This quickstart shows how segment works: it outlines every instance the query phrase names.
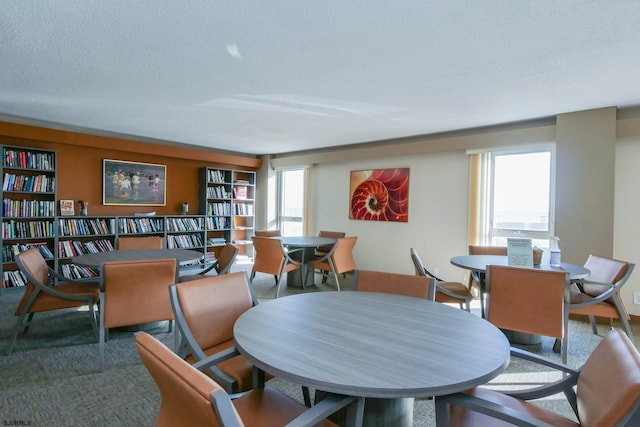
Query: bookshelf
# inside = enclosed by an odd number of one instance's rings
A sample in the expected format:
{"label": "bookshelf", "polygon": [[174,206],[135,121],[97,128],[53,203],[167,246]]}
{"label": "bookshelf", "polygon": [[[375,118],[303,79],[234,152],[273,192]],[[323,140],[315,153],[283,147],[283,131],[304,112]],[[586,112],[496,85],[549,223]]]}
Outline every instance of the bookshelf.
{"label": "bookshelf", "polygon": [[251,239],[254,231],[256,173],[251,171],[211,168],[202,168],[200,178],[201,185],[200,198],[200,213],[205,215],[207,251],[219,255],[219,248],[230,242],[240,246],[240,256],[253,257],[253,251]]}
{"label": "bookshelf", "polygon": [[37,247],[51,266],[55,264],[55,241],[56,191],[56,155],[55,151],[4,145],[2,149],[2,157],[0,175],[2,179],[2,231],[0,241],[2,248],[1,291],[24,287],[24,278],[17,268],[14,255],[33,247]]}

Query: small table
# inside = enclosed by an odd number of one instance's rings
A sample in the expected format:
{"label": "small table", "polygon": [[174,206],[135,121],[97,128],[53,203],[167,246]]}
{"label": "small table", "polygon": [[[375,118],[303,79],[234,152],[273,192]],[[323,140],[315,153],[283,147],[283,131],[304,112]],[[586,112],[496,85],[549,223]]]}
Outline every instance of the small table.
{"label": "small table", "polygon": [[292,295],[255,306],[243,314],[234,325],[234,337],[238,350],[257,367],[277,377],[326,392],[365,397],[365,426],[408,426],[412,424],[414,398],[436,396],[465,390],[487,382],[503,372],[511,358],[509,344],[502,331],[483,319],[465,311],[428,300],[392,294],[347,291],[343,292],[330,291]]}
{"label": "small table", "polygon": [[313,285],[314,278],[313,274],[313,270],[308,268],[308,262],[312,259],[315,252],[315,248],[326,245],[334,245],[337,239],[317,236],[281,236],[282,244],[290,249],[302,249],[302,253],[300,257],[293,257],[293,258],[302,262],[302,267],[299,273],[297,270],[287,273],[287,285],[290,286],[302,287],[305,276],[308,280],[308,276],[311,275],[311,285]]}

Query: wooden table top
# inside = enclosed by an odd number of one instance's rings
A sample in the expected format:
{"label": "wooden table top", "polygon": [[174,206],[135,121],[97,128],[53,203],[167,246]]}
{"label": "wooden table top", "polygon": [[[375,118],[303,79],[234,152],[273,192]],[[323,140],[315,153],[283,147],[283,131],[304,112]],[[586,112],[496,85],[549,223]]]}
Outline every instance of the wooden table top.
{"label": "wooden table top", "polygon": [[121,261],[134,261],[156,259],[160,259],[175,258],[179,264],[193,263],[203,258],[203,253],[199,251],[182,249],[130,249],[128,250],[117,250],[101,252],[72,257],[72,262],[89,267],[99,267],[106,262]]}
{"label": "wooden table top", "polygon": [[502,372],[508,364],[510,355],[509,343],[502,332],[486,321],[466,311],[423,299],[391,294],[345,291],[341,292],[315,292],[290,296],[262,303],[249,310],[238,319],[234,327],[234,335],[237,347],[246,358],[265,371],[295,383],[330,392],[377,398],[427,397],[461,391],[487,382]]}
{"label": "wooden table top", "polygon": [[[508,257],[504,255],[463,255],[452,257],[450,261],[452,265],[462,268],[479,272],[485,272],[487,265],[491,265],[508,266]],[[591,271],[582,266],[569,263],[561,263],[561,267],[551,267],[547,261],[533,268],[549,271],[561,271],[570,273],[570,278],[573,280],[589,277]]]}

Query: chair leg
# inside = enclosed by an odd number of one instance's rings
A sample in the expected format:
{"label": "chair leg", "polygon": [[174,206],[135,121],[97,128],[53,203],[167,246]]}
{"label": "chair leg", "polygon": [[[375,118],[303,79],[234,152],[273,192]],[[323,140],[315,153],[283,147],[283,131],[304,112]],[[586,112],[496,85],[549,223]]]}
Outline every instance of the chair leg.
{"label": "chair leg", "polygon": [[105,336],[105,326],[104,321],[105,323],[104,315],[105,311],[104,302],[104,293],[101,293],[100,304],[100,317],[99,338],[98,347],[99,369],[100,373],[104,371],[104,358]]}
{"label": "chair leg", "polygon": [[27,318],[27,312],[21,314],[17,320],[13,330],[12,336],[8,347],[7,356],[10,356],[16,343],[18,334],[19,334],[21,329],[25,328],[25,332],[28,327],[28,323],[33,316],[32,313],[28,318],[27,323],[23,323],[26,316]]}
{"label": "chair leg", "polygon": [[634,339],[631,327],[627,318],[627,314],[623,307],[622,303],[618,295],[614,294],[612,297],[612,299],[620,317],[620,320],[623,326],[623,328],[628,337],[633,341]]}
{"label": "chair leg", "polygon": [[595,317],[596,316],[590,315],[588,315],[588,316],[592,330],[592,332],[594,335],[598,335],[597,324]]}

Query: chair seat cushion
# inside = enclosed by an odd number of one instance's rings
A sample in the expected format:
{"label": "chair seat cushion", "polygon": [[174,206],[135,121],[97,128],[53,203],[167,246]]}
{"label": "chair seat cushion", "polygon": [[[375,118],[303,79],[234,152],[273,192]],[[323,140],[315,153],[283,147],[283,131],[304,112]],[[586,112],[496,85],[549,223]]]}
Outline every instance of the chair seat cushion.
{"label": "chair seat cushion", "polygon": [[[75,300],[62,299],[45,292],[40,292],[37,299],[33,303],[29,309],[29,313],[32,313],[87,305],[87,299],[73,301]],[[59,284],[51,287],[57,291],[74,296],[91,296],[93,303],[99,302],[100,290],[99,284],[92,282],[82,282],[80,283],[75,283]],[[20,309],[22,304],[17,308]]]}
{"label": "chair seat cushion", "polygon": [[[245,391],[253,388],[253,366],[247,359],[240,355],[238,355],[222,362],[216,365],[219,369],[236,380],[238,384],[237,391]],[[229,341],[223,344],[203,350],[208,357],[234,345],[234,341]],[[193,364],[197,361],[191,354],[185,359],[189,364]]]}
{"label": "chair seat cushion", "polygon": [[[618,318],[620,317],[617,310],[613,304],[610,304],[607,299],[606,301],[583,307],[570,307],[570,313],[575,314],[593,315],[596,316],[610,318]],[[571,291],[571,304],[576,304],[588,302],[592,300],[592,296],[579,292]]]}
{"label": "chair seat cushion", "polygon": [[[529,415],[556,427],[578,427],[580,424],[575,421],[562,416],[555,412],[527,401],[522,401],[498,392],[483,388],[477,388],[467,392],[469,394],[510,408]],[[451,411],[451,426],[487,427],[500,426],[511,426],[513,425],[473,411],[469,411],[459,406],[452,406]]]}
{"label": "chair seat cushion", "polygon": [[[245,426],[260,426],[264,427],[275,426],[279,427],[287,424],[292,418],[301,414],[308,408],[290,397],[268,386],[261,389],[255,389],[239,398],[233,400],[232,402]],[[323,421],[316,426],[331,427],[337,426],[329,421]]]}
{"label": "chair seat cushion", "polygon": [[[463,298],[472,299],[472,295],[469,290],[464,284],[457,282],[438,282],[438,286],[443,288],[452,293],[459,295]],[[436,291],[436,301],[444,303],[460,303],[462,299],[453,297]]]}

